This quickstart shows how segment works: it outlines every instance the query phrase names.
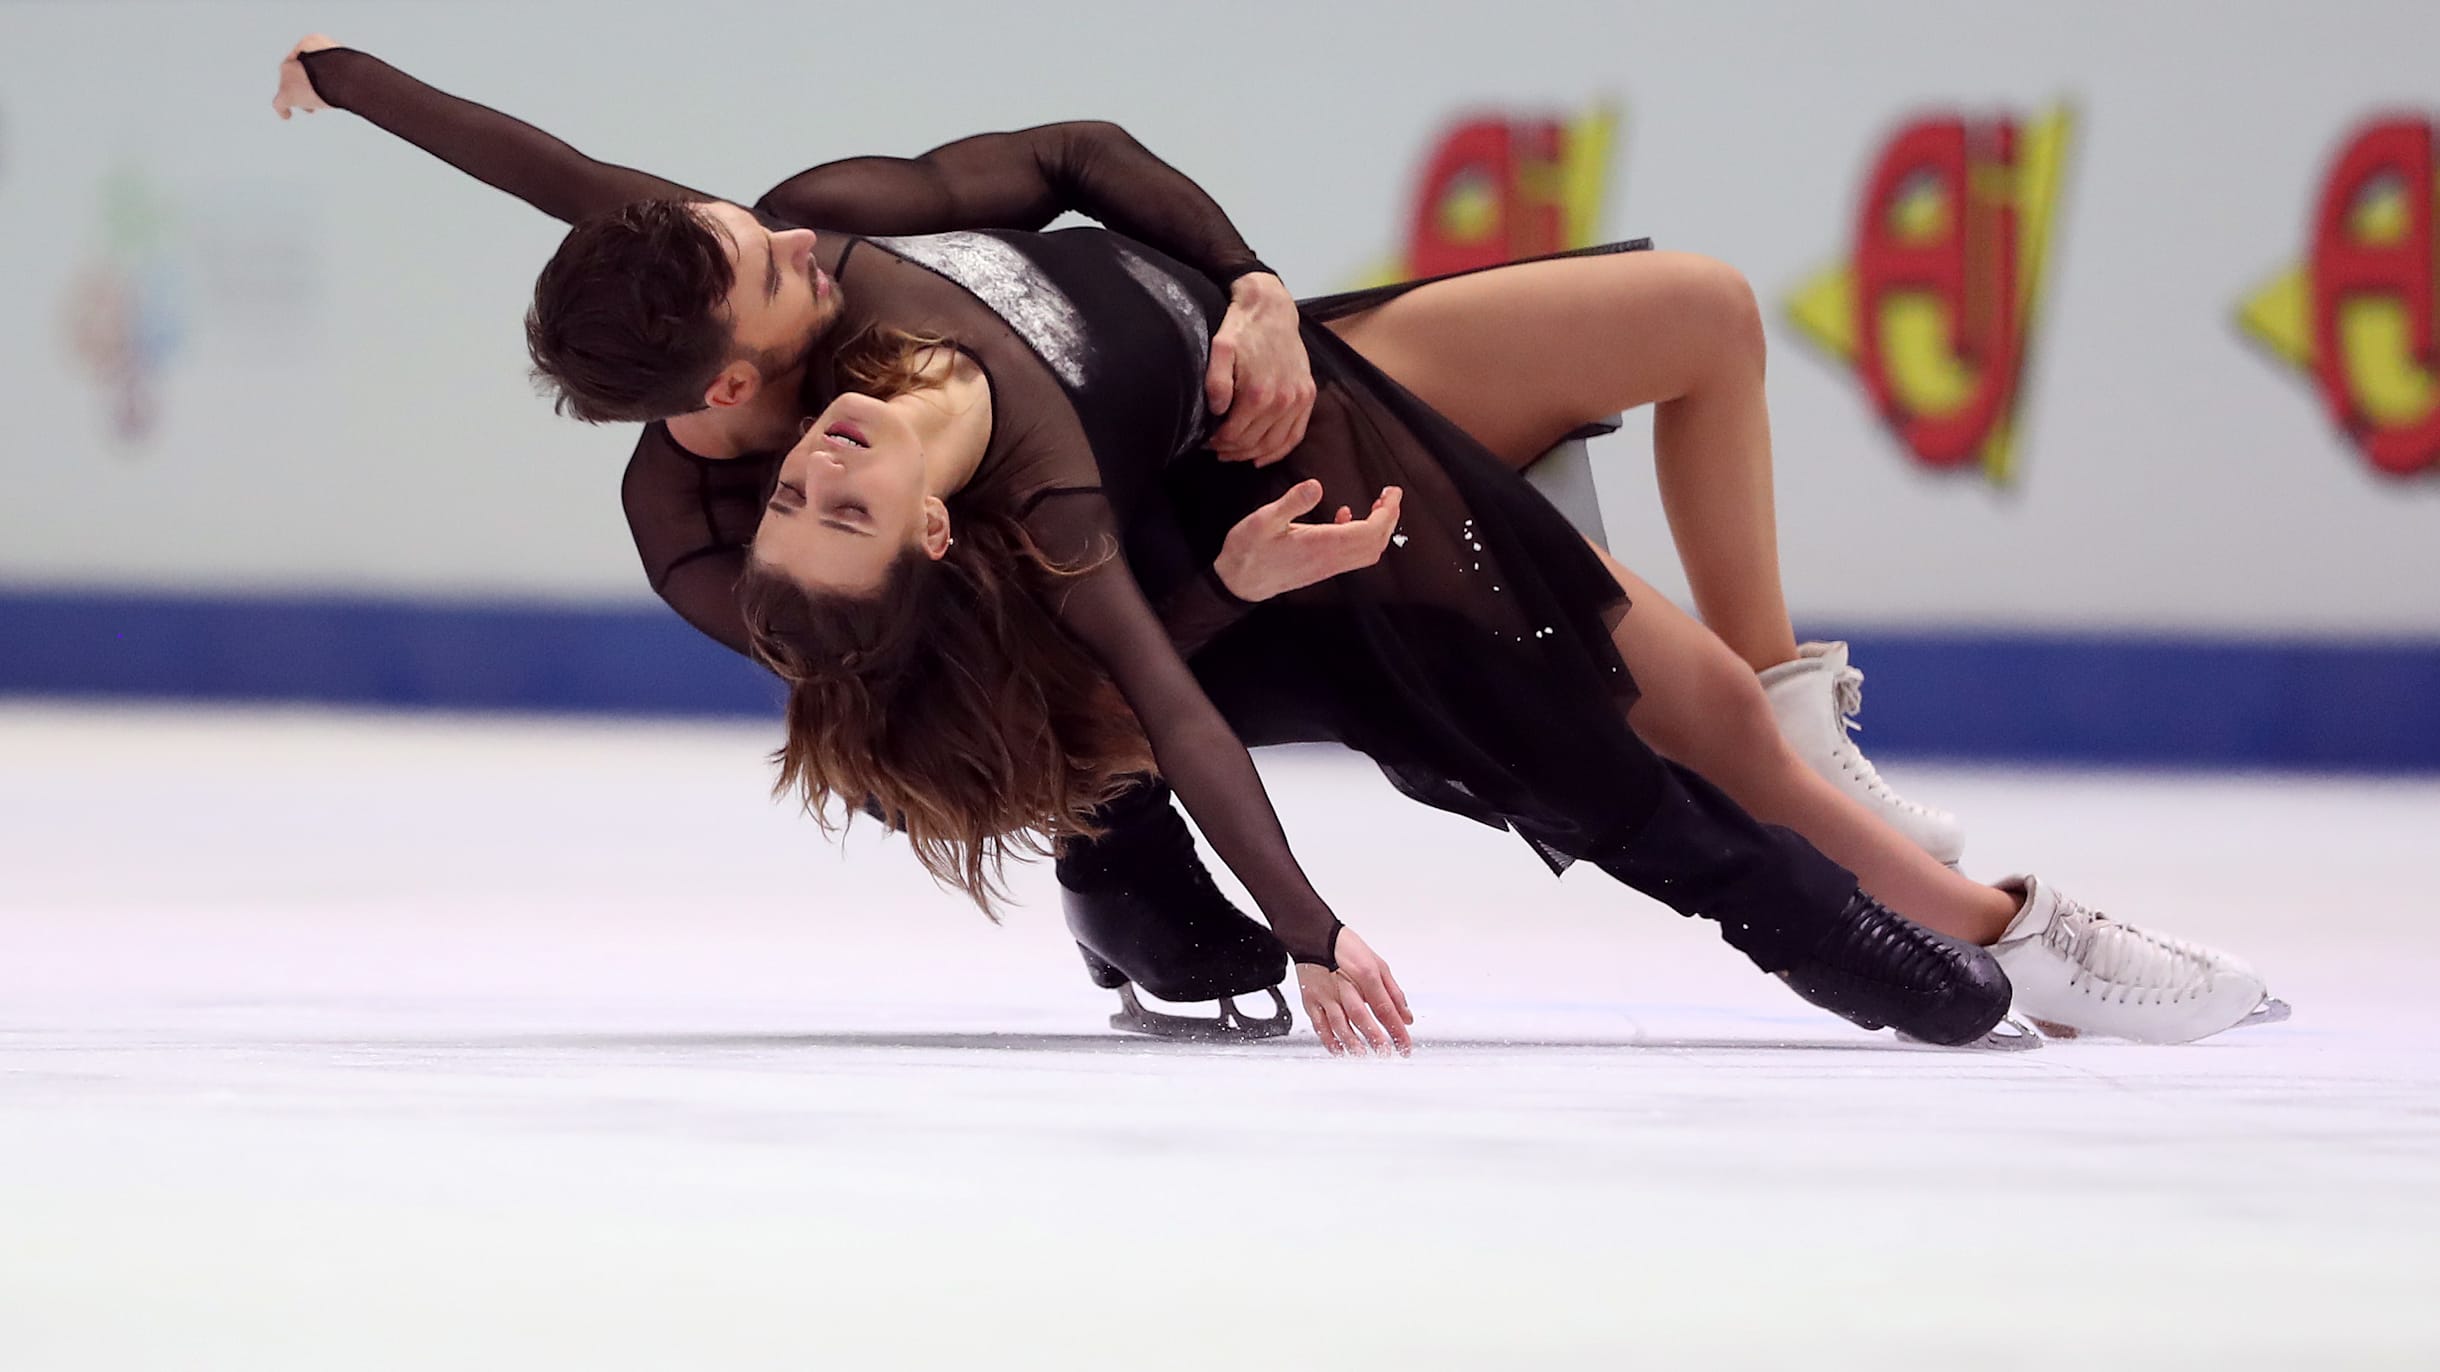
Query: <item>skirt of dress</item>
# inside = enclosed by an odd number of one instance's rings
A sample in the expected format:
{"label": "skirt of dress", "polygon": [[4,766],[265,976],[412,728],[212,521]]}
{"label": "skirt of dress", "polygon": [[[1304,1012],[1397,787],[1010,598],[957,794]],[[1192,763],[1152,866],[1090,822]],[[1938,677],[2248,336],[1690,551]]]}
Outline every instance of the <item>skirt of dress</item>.
{"label": "skirt of dress", "polygon": [[1524,478],[1320,325],[1362,311],[1419,282],[1307,303],[1304,335],[1319,392],[1306,439],[1285,460],[1260,470],[1198,454],[1173,462],[1164,480],[1195,559],[1208,561],[1237,517],[1309,477],[1324,483],[1323,515],[1343,504],[1363,511],[1385,485],[1404,489],[1402,526],[1378,564],[1263,603],[1200,651],[1192,664],[1209,694],[1249,745],[1333,740],[1369,755],[1400,790],[1426,803],[1520,833],[1555,867],[1613,850],[1648,819],[1670,786],[1664,765],[1625,723],[1638,691],[1610,636],[1629,605],[1622,590],[1568,522]]}

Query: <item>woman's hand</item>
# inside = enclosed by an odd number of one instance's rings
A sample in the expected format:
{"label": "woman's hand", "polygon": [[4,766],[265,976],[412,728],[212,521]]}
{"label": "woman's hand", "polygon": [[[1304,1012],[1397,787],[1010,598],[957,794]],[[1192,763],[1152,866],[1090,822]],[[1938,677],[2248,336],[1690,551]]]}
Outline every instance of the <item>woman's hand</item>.
{"label": "woman's hand", "polygon": [[1295,963],[1305,1015],[1331,1054],[1411,1053],[1414,1044],[1409,1028],[1415,1020],[1403,992],[1387,965],[1352,929],[1340,929],[1335,948],[1338,970],[1332,971],[1311,963]]}
{"label": "woman's hand", "polygon": [[302,38],[281,61],[278,71],[278,86],[272,102],[274,110],[282,120],[290,119],[292,112],[312,113],[329,107],[316,93],[300,59],[300,54],[343,46],[335,40],[319,33]]}
{"label": "woman's hand", "polygon": [[1318,506],[1324,491],[1320,480],[1306,480],[1244,518],[1228,534],[1213,567],[1229,593],[1253,603],[1376,563],[1387,547],[1400,518],[1402,493],[1399,487],[1385,487],[1365,519],[1355,520],[1350,509],[1342,505],[1331,524],[1295,522]]}
{"label": "woman's hand", "polygon": [[1263,271],[1241,276],[1231,287],[1231,303],[1213,341],[1206,383],[1209,409],[1226,417],[1209,446],[1221,459],[1266,465],[1285,456],[1303,440],[1316,395],[1309,359],[1299,331],[1299,313],[1293,296],[1278,278]]}

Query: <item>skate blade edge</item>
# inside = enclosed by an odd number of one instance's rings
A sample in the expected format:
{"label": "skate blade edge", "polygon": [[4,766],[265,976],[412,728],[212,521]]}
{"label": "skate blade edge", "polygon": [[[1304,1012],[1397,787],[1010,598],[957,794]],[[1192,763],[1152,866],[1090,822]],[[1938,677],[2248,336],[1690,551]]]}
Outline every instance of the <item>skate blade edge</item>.
{"label": "skate blade edge", "polygon": [[1991,1052],[2020,1052],[2036,1050],[2043,1046],[2044,1037],[2029,1024],[2012,1013],[2004,1017],[1990,1030],[1976,1039],[1953,1045],[1937,1045],[1900,1031],[1895,1034],[1901,1041],[1931,1047],[1943,1047],[1958,1051]]}

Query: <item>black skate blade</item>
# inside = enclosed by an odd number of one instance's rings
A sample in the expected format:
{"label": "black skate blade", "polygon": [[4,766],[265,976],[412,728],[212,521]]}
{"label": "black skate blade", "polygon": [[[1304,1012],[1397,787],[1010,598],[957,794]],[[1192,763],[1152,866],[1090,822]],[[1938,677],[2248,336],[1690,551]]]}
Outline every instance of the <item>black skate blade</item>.
{"label": "black skate blade", "polygon": [[1264,1017],[1249,1017],[1237,1008],[1234,997],[1220,999],[1215,1017],[1203,1017],[1171,1014],[1146,1008],[1131,983],[1117,987],[1123,1008],[1109,1018],[1113,1030],[1180,1042],[1223,1044],[1261,1041],[1285,1036],[1293,1028],[1293,1018],[1283,994],[1277,987],[1264,988],[1274,1001],[1275,1013]]}

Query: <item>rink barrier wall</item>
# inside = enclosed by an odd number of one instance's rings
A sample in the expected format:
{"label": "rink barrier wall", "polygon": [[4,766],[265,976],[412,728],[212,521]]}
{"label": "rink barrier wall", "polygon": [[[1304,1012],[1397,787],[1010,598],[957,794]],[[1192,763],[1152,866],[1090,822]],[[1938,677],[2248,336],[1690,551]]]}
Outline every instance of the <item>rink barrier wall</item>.
{"label": "rink barrier wall", "polygon": [[[758,668],[706,639],[664,609],[342,597],[211,597],[20,589],[0,592],[0,697],[286,703],[395,709],[777,718],[779,687]],[[1805,625],[1808,636],[1849,638],[1869,681],[1864,742],[1874,755],[2109,765],[2421,773],[2440,770],[2440,639],[2324,640]]]}

